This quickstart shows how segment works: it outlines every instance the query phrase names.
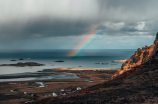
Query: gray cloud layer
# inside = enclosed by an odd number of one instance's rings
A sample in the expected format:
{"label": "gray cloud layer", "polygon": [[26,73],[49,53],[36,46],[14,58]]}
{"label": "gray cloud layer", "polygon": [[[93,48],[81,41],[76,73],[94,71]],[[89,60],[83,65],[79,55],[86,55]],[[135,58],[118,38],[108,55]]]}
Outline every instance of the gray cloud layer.
{"label": "gray cloud layer", "polygon": [[116,0],[59,0],[0,0],[0,8],[1,6],[0,13],[1,13],[0,20],[0,40],[3,41],[9,40],[8,41],[19,39],[35,38],[39,38],[59,36],[81,35],[87,32],[90,28],[95,27],[104,27],[106,31],[105,30],[105,34],[112,35],[141,35],[145,34],[149,35],[150,34],[155,35],[156,30],[158,26],[156,20],[158,16],[157,11],[157,5],[158,1],[156,0]]}

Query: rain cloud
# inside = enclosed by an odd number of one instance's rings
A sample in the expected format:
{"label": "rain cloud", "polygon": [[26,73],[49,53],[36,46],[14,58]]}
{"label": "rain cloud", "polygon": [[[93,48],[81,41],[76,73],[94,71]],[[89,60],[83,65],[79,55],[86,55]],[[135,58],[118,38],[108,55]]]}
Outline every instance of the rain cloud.
{"label": "rain cloud", "polygon": [[0,20],[0,41],[8,42],[14,40],[43,38],[52,37],[61,37],[74,36],[83,35],[91,29],[96,27],[101,28],[105,28],[105,33],[100,35],[112,35],[110,36],[117,35],[154,35],[157,31],[158,23],[157,19],[158,15],[156,9],[157,11],[157,5],[158,1],[156,0],[116,0],[59,0],[0,0],[0,8],[1,6],[0,13],[1,13]]}

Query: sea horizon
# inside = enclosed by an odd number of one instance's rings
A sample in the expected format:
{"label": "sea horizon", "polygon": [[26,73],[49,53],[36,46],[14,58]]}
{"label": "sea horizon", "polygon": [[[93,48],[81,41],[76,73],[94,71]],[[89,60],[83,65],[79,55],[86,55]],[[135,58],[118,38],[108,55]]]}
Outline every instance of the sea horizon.
{"label": "sea horizon", "polygon": [[[93,49],[88,49],[84,50],[77,56],[75,56],[71,57],[66,55],[72,50],[66,49],[60,49],[56,50],[52,49],[50,50],[40,49],[33,49],[35,50],[19,51],[6,52],[3,50],[2,52],[0,49],[0,64],[14,64],[20,62],[35,62],[43,64],[46,64],[43,66],[39,66],[27,67],[29,66],[24,67],[6,66],[0,66],[0,73],[3,74],[19,73],[28,72],[33,72],[40,71],[44,69],[57,68],[86,68],[84,69],[91,68],[105,69],[114,68],[121,68],[122,63],[115,63],[114,65],[112,61],[117,60],[122,60],[129,59],[131,55],[133,55],[136,49]],[[62,60],[65,62],[56,62],[54,61]],[[101,63],[108,63],[107,65],[103,64]],[[21,58],[24,60],[19,60]],[[17,60],[15,61],[10,61],[12,60]],[[95,64],[98,63],[100,64]]]}

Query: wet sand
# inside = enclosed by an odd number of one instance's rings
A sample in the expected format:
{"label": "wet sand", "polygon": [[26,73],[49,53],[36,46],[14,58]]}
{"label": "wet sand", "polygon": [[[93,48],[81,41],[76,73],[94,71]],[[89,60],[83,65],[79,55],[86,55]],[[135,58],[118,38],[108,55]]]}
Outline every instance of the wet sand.
{"label": "wet sand", "polygon": [[[26,102],[38,100],[49,97],[54,97],[53,92],[59,96],[63,96],[66,94],[75,92],[78,90],[86,88],[91,86],[97,84],[110,80],[113,74],[115,73],[116,69],[74,69],[54,68],[56,69],[52,69],[44,70],[44,72],[64,72],[77,73],[77,74],[79,78],[71,79],[61,79],[41,80],[27,81],[9,82],[0,82],[0,103],[3,104],[13,103],[15,104],[26,103]],[[15,76],[16,78],[23,77],[21,76]],[[29,76],[23,76],[24,77],[31,77]]]}

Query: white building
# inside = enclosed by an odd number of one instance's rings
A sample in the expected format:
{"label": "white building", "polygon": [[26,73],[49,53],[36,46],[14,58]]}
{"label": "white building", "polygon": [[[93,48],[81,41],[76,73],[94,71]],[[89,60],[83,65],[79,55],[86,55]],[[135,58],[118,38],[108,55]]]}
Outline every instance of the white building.
{"label": "white building", "polygon": [[81,90],[82,88],[81,87],[77,87],[76,90]]}
{"label": "white building", "polygon": [[59,90],[62,91],[66,91],[63,89]]}
{"label": "white building", "polygon": [[57,95],[54,91],[52,94],[53,97],[56,97]]}
{"label": "white building", "polygon": [[66,93],[61,93],[61,95],[66,95]]}

